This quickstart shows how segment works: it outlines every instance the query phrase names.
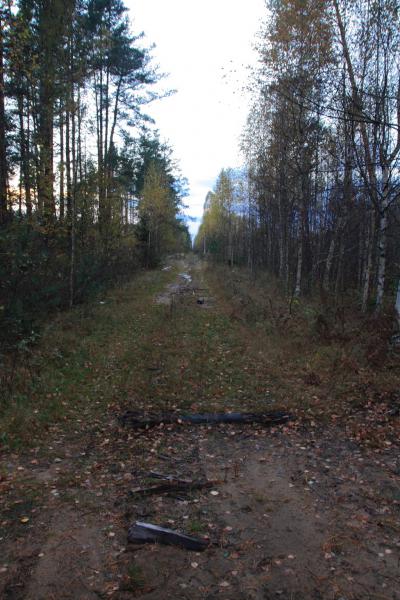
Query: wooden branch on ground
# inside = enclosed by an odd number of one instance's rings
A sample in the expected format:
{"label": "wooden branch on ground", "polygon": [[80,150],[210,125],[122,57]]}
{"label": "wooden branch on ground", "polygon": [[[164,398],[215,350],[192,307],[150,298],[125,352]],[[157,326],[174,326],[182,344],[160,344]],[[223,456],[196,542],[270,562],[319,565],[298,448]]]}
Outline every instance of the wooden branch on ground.
{"label": "wooden branch on ground", "polygon": [[220,482],[214,481],[195,481],[175,480],[171,479],[167,483],[145,487],[140,487],[130,490],[130,495],[144,495],[146,496],[156,494],[160,494],[174,492],[182,492],[180,491],[189,492],[194,490],[213,487]]}
{"label": "wooden branch on ground", "polygon": [[128,542],[137,544],[148,543],[158,543],[178,546],[195,551],[203,551],[208,547],[209,543],[208,541],[182,534],[172,530],[148,523],[141,522],[137,522],[128,529]]}
{"label": "wooden branch on ground", "polygon": [[172,475],[166,475],[157,471],[152,470],[146,474],[152,478],[159,479],[167,481],[172,481],[172,480],[176,481],[176,480],[188,482],[192,480],[183,480],[176,476]]}
{"label": "wooden branch on ground", "polygon": [[292,418],[289,413],[282,411],[275,411],[263,413],[218,413],[188,414],[188,415],[173,413],[151,414],[145,414],[132,411],[128,411],[120,417],[122,423],[136,429],[156,427],[165,424],[182,424],[186,423],[195,425],[208,424],[252,424],[256,423],[266,426],[272,426],[288,422]]}

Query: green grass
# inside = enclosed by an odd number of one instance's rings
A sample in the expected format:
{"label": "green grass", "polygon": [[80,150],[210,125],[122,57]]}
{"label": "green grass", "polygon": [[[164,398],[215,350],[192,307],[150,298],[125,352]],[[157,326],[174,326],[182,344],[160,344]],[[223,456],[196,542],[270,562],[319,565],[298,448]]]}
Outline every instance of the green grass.
{"label": "green grass", "polygon": [[145,580],[143,570],[140,566],[135,564],[132,564],[128,566],[127,572],[127,576],[125,584],[123,586],[124,590],[134,592],[141,590],[145,587]]}
{"label": "green grass", "polygon": [[118,413],[126,409],[149,410],[169,410],[177,407],[183,410],[216,410],[264,408],[269,405],[268,392],[272,380],[267,376],[263,357],[252,350],[240,325],[232,322],[224,307],[207,310],[199,309],[192,297],[177,305],[171,313],[168,306],[154,304],[154,297],[170,282],[176,280],[178,269],[166,272],[156,271],[142,273],[128,285],[108,293],[102,301],[75,308],[52,320],[43,331],[40,342],[30,353],[29,360],[19,363],[15,378],[13,395],[3,404],[0,420],[2,445],[16,449],[39,444],[42,439],[55,431],[82,431],[87,421],[91,426],[111,413]]}
{"label": "green grass", "polygon": [[[293,315],[287,324],[278,324],[276,316],[282,312],[286,301],[277,290],[264,288],[245,275],[219,269],[208,271],[206,284],[219,300],[210,310],[197,307],[194,297],[188,297],[171,311],[168,306],[154,304],[154,297],[176,278],[179,268],[169,271],[153,271],[140,274],[128,285],[108,293],[103,300],[68,311],[50,322],[43,332],[40,342],[27,359],[18,365],[12,397],[3,403],[0,439],[5,446],[16,448],[35,445],[58,430],[82,433],[83,429],[100,427],[103,420],[126,410],[168,410],[177,408],[191,411],[262,410],[283,407],[323,413],[338,412],[340,404],[359,406],[361,395],[364,403],[365,389],[370,397],[378,391],[388,394],[397,384],[400,376],[389,360],[385,369],[375,370],[365,365],[354,373],[354,345],[350,342],[327,342],[315,338],[313,323],[317,308],[299,302],[293,309]],[[241,316],[236,300],[239,295],[254,298],[246,304],[253,306],[250,319],[246,319],[246,309]],[[275,316],[263,314],[268,293],[273,295]]]}
{"label": "green grass", "polygon": [[171,281],[175,281],[177,270],[167,272],[155,271],[144,273],[123,288],[109,292],[103,302],[76,308],[55,318],[43,331],[40,343],[33,351],[29,360],[17,369],[13,394],[4,405],[0,419],[3,445],[16,449],[37,444],[52,431],[78,431],[85,428],[85,421],[91,424],[113,411],[117,413],[126,409],[149,410],[168,410],[177,407],[184,410],[218,410],[250,408],[264,400],[268,385],[259,364],[246,360],[247,346],[240,329],[232,324],[224,310],[200,310],[194,302],[180,304],[171,312],[168,306],[154,304],[154,297]]}
{"label": "green grass", "polygon": [[74,430],[86,417],[92,419],[110,409],[116,401],[139,398],[146,384],[146,373],[145,369],[151,350],[148,340],[162,325],[164,313],[152,304],[154,296],[174,277],[174,272],[162,272],[156,271],[141,274],[129,284],[118,290],[111,291],[104,299],[104,305],[98,301],[91,305],[90,311],[87,306],[78,307],[52,320],[43,330],[40,342],[31,354],[31,358],[20,363],[16,371],[13,393],[2,400],[0,419],[1,440],[3,445],[15,448],[36,444],[44,434],[55,426]]}
{"label": "green grass", "polygon": [[193,519],[187,522],[187,529],[190,533],[195,534],[199,534],[204,533],[205,529],[205,527],[201,522],[201,521],[194,519]]}

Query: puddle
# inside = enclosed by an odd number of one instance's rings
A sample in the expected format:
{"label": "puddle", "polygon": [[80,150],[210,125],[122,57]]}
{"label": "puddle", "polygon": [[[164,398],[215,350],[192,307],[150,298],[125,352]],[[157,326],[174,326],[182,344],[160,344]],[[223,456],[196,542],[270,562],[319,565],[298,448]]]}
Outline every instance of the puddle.
{"label": "puddle", "polygon": [[155,297],[155,303],[158,304],[171,305],[172,299],[172,297],[176,294],[178,294],[181,287],[178,283],[172,283],[167,286],[166,290]]}
{"label": "puddle", "polygon": [[180,273],[179,276],[180,277],[185,280],[186,283],[190,283],[192,281],[192,277],[189,274],[185,273]]}
{"label": "puddle", "polygon": [[[171,307],[181,302],[185,302],[194,303],[200,308],[211,308],[214,304],[214,299],[208,295],[209,291],[208,287],[199,287],[193,283],[193,278],[187,271],[181,271],[178,276],[178,282],[168,284],[165,290],[156,296],[154,300],[156,304],[163,304]],[[164,271],[169,267],[164,267]]]}

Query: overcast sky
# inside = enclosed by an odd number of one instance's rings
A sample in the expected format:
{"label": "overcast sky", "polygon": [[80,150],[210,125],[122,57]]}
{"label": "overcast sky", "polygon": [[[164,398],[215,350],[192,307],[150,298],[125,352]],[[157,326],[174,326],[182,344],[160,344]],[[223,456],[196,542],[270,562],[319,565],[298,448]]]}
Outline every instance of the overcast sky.
{"label": "overcast sky", "polygon": [[[162,138],[170,143],[180,164],[183,175],[189,179],[190,195],[185,201],[189,206],[187,213],[193,217],[200,218],[205,197],[222,168],[240,166],[239,137],[247,115],[248,100],[242,91],[248,76],[247,66],[257,62],[257,55],[253,48],[257,32],[266,13],[263,0],[127,0],[135,33],[145,31],[147,44],[155,43],[154,59],[169,76],[161,85],[177,90],[177,94],[149,105],[147,112],[155,119]],[[191,223],[190,227],[193,234],[199,225]]]}

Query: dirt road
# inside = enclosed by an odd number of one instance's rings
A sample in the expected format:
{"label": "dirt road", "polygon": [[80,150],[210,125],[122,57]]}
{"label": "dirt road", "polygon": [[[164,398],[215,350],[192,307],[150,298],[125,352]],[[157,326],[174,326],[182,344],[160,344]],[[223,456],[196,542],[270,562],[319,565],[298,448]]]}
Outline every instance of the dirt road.
{"label": "dirt road", "polygon": [[[172,260],[163,273],[169,280],[128,319],[123,307],[131,300],[128,291],[116,307],[122,323],[104,347],[111,374],[120,373],[107,402],[108,411],[96,412],[82,400],[81,410],[71,415],[72,427],[49,431],[39,448],[8,453],[3,458],[1,480],[3,503],[0,564],[0,597],[9,600],[89,600],[97,598],[200,599],[258,600],[281,598],[287,600],[400,600],[400,501],[398,452],[391,444],[384,450],[366,449],[349,440],[340,426],[316,424],[311,429],[299,423],[276,427],[219,425],[207,426],[170,425],[140,432],[122,426],[117,417],[127,410],[224,410],[254,407],[254,395],[258,395],[258,408],[275,408],[264,373],[241,339],[243,325],[230,320],[203,275],[201,264],[193,259]],[[171,546],[127,544],[127,529],[136,520],[151,522],[210,540],[210,547],[199,554]],[[215,482],[212,488],[144,497],[129,493],[136,488],[154,483],[151,473]],[[154,314],[158,319],[149,331],[141,330],[141,343],[149,351],[134,362],[130,357],[128,332],[135,328],[140,315],[144,322]],[[146,379],[135,381],[134,366]]]}

